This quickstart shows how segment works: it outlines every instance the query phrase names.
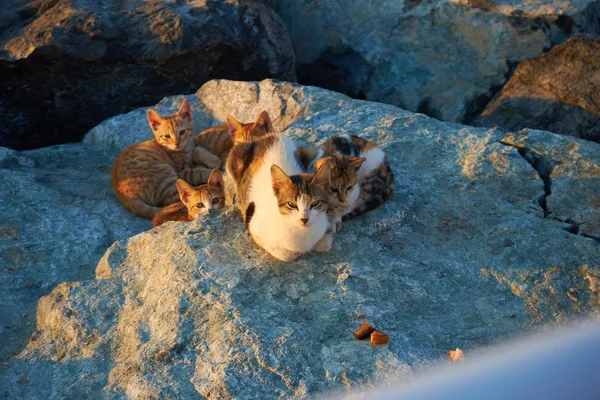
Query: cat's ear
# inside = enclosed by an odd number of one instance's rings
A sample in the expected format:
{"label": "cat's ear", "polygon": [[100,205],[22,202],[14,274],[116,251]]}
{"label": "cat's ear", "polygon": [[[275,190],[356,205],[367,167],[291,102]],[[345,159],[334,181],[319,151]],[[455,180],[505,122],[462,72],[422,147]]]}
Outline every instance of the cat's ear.
{"label": "cat's ear", "polygon": [[237,132],[242,129],[242,124],[233,117],[231,115],[227,115],[226,120],[228,126],[229,132],[233,140],[234,138],[235,140],[236,134]]}
{"label": "cat's ear", "polygon": [[149,122],[150,126],[153,131],[157,130],[160,125],[162,124],[164,120],[162,116],[152,109],[148,109],[147,114],[147,118]]}
{"label": "cat's ear", "polygon": [[262,111],[259,115],[255,123],[254,124],[254,128],[262,128],[266,133],[274,132],[271,120],[269,115],[266,111]]}
{"label": "cat's ear", "polygon": [[354,170],[354,172],[357,172],[366,160],[366,158],[360,158],[352,156],[348,157],[349,164],[349,168]]}
{"label": "cat's ear", "polygon": [[281,168],[274,163],[271,167],[271,173],[272,187],[277,197],[283,188],[292,184],[291,180]]}
{"label": "cat's ear", "polygon": [[191,196],[195,189],[189,184],[185,181],[181,179],[176,180],[176,185],[181,201],[186,205],[189,200],[190,196]]}
{"label": "cat's ear", "polygon": [[213,169],[207,183],[210,186],[222,188],[224,188],[223,176],[222,175],[221,171],[218,169]]}
{"label": "cat's ear", "polygon": [[190,120],[192,119],[192,115],[191,106],[188,100],[189,99],[184,99],[184,100],[178,112],[178,116],[183,119],[187,119]]}
{"label": "cat's ear", "polygon": [[331,165],[329,162],[324,162],[314,175],[311,180],[311,184],[317,185],[329,190],[330,183]]}
{"label": "cat's ear", "polygon": [[328,163],[329,159],[329,157],[324,157],[319,159],[314,162],[313,169],[315,172],[319,170],[325,163]]}

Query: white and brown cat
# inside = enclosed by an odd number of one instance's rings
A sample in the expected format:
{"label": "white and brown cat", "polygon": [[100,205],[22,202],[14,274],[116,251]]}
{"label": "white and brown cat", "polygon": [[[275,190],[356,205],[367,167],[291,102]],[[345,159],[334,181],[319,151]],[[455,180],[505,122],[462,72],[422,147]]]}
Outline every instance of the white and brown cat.
{"label": "white and brown cat", "polygon": [[194,221],[198,216],[222,209],[225,204],[224,187],[222,175],[218,169],[214,169],[211,174],[206,184],[196,187],[194,187],[181,179],[176,180],[176,184],[180,200],[165,207],[156,213],[152,221],[154,228],[168,221]]}
{"label": "white and brown cat", "polygon": [[193,136],[193,118],[189,101],[185,99],[177,113],[162,116],[152,109],[147,110],[147,118],[155,138],[129,147],[121,152],[113,164],[111,171],[112,185],[119,199],[130,211],[139,216],[150,219],[165,205],[175,202],[179,198],[175,182],[180,178],[194,185],[199,185],[207,181],[213,168],[218,168],[222,163],[220,158],[202,147],[196,146]]}
{"label": "white and brown cat", "polygon": [[227,173],[235,181],[237,204],[243,219],[255,242],[273,256],[281,261],[290,261],[311,250],[328,251],[331,246],[331,235],[327,233],[329,226],[327,215],[328,204],[329,166],[322,167],[315,175],[303,174],[303,168],[298,157],[298,146],[286,135],[273,132],[269,132],[261,136],[236,142],[227,161]]}
{"label": "white and brown cat", "polygon": [[394,187],[394,177],[386,156],[383,150],[374,143],[354,135],[343,134],[333,136],[323,145],[313,163],[313,169],[317,170],[326,164],[330,164],[331,172],[330,193],[332,197],[329,215],[332,225],[333,234],[340,230],[342,221],[346,221],[378,207],[391,197]]}

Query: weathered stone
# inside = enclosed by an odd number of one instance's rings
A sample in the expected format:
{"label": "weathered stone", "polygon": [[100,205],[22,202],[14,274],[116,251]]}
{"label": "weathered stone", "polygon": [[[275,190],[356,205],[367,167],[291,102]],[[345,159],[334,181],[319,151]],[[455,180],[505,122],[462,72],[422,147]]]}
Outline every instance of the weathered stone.
{"label": "weathered stone", "polygon": [[572,38],[543,55],[520,63],[511,78],[495,98],[473,123],[479,126],[499,126],[513,130],[528,128],[542,129],[600,142],[600,67],[600,36],[585,35]]}
{"label": "weathered stone", "polygon": [[[569,225],[545,214],[540,202],[546,187],[532,153],[547,153],[554,166],[551,197],[567,199],[582,219],[594,217],[596,211],[586,206],[588,189],[599,192],[600,178],[589,172],[598,168],[598,144],[543,132],[508,134],[500,130],[469,127],[439,121],[388,105],[355,100],[320,89],[266,81],[255,83],[219,81],[206,83],[198,92],[194,108],[197,123],[230,113],[240,120],[252,120],[261,109],[273,112],[276,126],[295,138],[318,146],[334,133],[351,132],[374,140],[386,150],[396,177],[395,195],[383,206],[343,225],[328,254],[309,254],[289,263],[276,262],[253,244],[235,208],[189,223],[170,223],[113,244],[97,264],[95,280],[61,284],[38,302],[37,327],[25,349],[5,365],[0,376],[0,394],[10,398],[73,398],[84,392],[87,397],[172,398],[304,398],[325,392],[367,388],[386,379],[404,379],[444,357],[449,349],[473,350],[531,328],[599,312],[600,242],[562,229]],[[146,124],[141,110],[107,120],[86,137],[85,143],[68,148],[107,154],[104,165],[109,166],[117,148],[137,136],[140,142],[151,133],[136,128]],[[366,341],[356,341],[351,333],[363,322],[356,315],[364,315],[373,326],[391,336],[390,345],[372,346]],[[111,204],[102,214],[122,213],[113,224],[133,228],[129,221],[143,221],[127,214],[110,193],[108,180],[99,183],[100,200]],[[80,164],[88,175],[98,175],[84,160],[73,158],[60,147],[28,152],[8,152],[6,160],[38,154]],[[35,168],[14,162],[4,168],[13,175]],[[38,227],[39,235],[49,242],[58,243],[50,228]],[[180,97],[163,101],[158,109],[176,110]],[[78,246],[92,248],[100,239],[89,236]],[[51,199],[47,206],[63,216],[63,206]],[[79,259],[88,262],[88,280],[98,256]],[[586,187],[574,183],[585,178]]]}
{"label": "weathered stone", "polygon": [[454,0],[450,1],[388,0],[373,2],[338,0],[327,0],[316,2],[308,0],[279,0],[278,9],[289,30],[296,54],[298,77],[301,83],[319,86],[349,94],[353,97],[390,103],[411,111],[418,111],[446,121],[469,122],[479,113],[510,76],[515,64],[522,60],[537,56],[576,32],[600,32],[598,21],[600,1],[592,0],[573,2],[542,2],[491,0]]}
{"label": "weathered stone", "polygon": [[7,0],[0,3],[0,145],[24,150],[59,143],[79,141],[87,131],[104,119],[157,101],[164,96],[192,92],[209,79],[220,78],[251,80],[269,77],[295,81],[293,49],[284,24],[273,10],[259,1],[151,1],[145,0],[105,1],[42,0],[38,1]]}

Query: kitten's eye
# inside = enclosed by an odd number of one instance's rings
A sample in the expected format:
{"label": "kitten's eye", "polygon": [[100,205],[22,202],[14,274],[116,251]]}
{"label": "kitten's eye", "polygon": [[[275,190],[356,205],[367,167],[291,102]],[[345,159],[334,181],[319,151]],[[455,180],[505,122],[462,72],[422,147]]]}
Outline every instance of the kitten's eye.
{"label": "kitten's eye", "polygon": [[297,207],[298,209],[297,204],[290,202],[289,203],[288,201],[287,206],[292,209],[297,209]]}
{"label": "kitten's eye", "polygon": [[171,135],[164,135],[163,138],[166,139],[171,139]]}
{"label": "kitten's eye", "polygon": [[321,201],[316,201],[312,203],[311,204],[311,209],[315,207],[318,207],[321,203]]}
{"label": "kitten's eye", "polygon": [[350,186],[346,189],[347,192],[353,189],[355,185],[352,185]]}
{"label": "kitten's eye", "polygon": [[195,204],[196,207],[202,209],[200,208],[204,208],[204,204],[201,202]]}
{"label": "kitten's eye", "polygon": [[184,136],[187,132],[187,130],[185,129],[183,129],[179,131],[179,135],[182,136]]}
{"label": "kitten's eye", "polygon": [[212,204],[216,205],[217,204],[218,204],[220,200],[221,199],[217,197],[212,200]]}
{"label": "kitten's eye", "polygon": [[330,190],[333,192],[337,193],[339,190],[338,188],[330,187]]}

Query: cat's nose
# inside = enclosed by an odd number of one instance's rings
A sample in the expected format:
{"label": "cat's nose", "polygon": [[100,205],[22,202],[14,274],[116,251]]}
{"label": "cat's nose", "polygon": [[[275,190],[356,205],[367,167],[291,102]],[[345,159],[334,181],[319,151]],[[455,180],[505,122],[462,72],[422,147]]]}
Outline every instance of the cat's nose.
{"label": "cat's nose", "polygon": [[307,224],[308,220],[308,218],[303,218],[300,220],[304,223],[302,224]]}

